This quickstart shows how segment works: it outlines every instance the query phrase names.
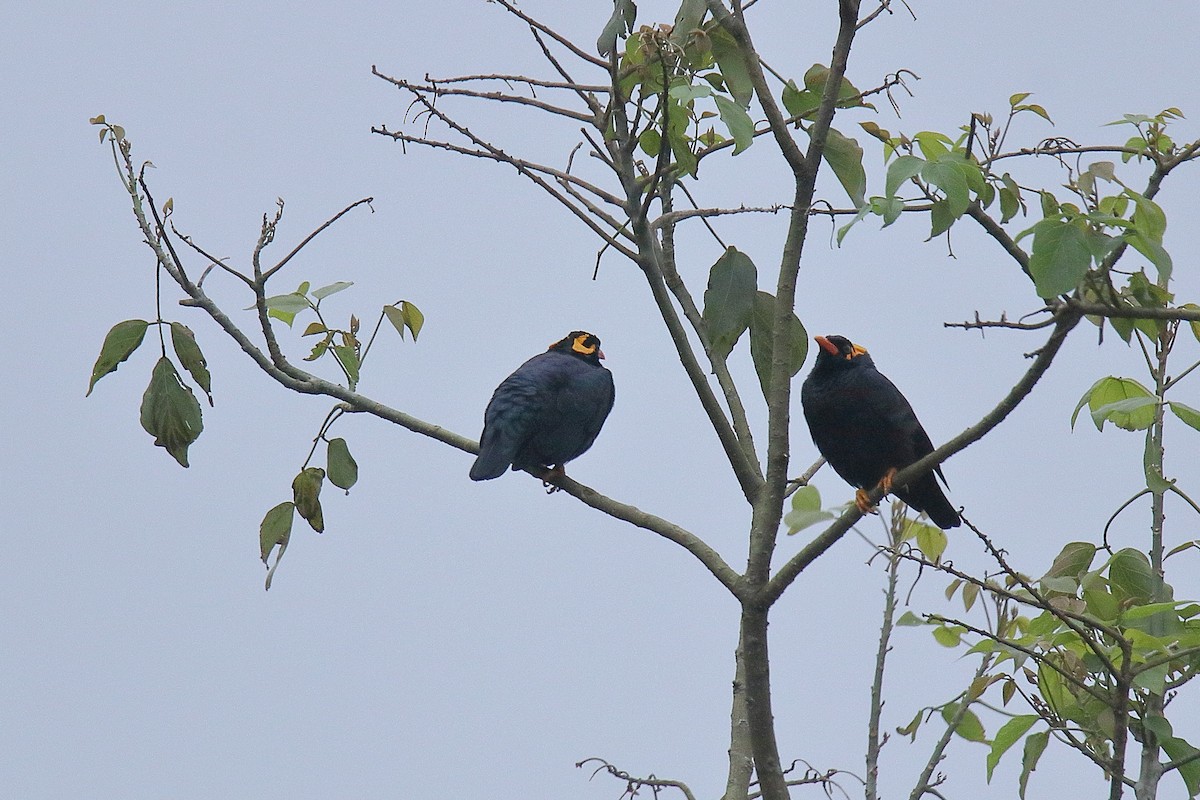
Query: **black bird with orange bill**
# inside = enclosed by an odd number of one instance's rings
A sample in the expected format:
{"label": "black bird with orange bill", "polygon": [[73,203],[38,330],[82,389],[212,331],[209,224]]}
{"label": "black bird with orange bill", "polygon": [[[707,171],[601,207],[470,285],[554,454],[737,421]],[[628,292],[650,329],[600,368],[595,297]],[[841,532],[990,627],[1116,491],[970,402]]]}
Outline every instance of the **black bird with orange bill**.
{"label": "black bird with orange bill", "polygon": [[894,495],[919,512],[926,512],[936,526],[945,529],[961,525],[960,517],[939,486],[937,478],[945,479],[940,466],[905,487],[892,483],[896,473],[934,450],[933,445],[906,398],[887,377],[879,372],[866,349],[839,335],[814,337],[819,347],[814,367],[803,383],[801,394],[803,410],[814,443],[836,473],[856,488],[856,505],[865,513],[873,510],[866,493],[877,486]]}

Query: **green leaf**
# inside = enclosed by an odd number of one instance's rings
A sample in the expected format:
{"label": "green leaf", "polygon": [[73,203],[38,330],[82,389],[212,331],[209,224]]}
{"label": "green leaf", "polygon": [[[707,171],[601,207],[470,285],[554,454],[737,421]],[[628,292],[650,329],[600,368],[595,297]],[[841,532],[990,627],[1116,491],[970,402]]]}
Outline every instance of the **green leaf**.
{"label": "green leaf", "polygon": [[978,598],[980,592],[980,588],[977,584],[969,583],[963,586],[962,598],[965,612],[969,612]]}
{"label": "green leaf", "polygon": [[895,624],[898,626],[921,626],[927,624],[924,620],[917,616],[912,611],[906,611],[898,618]]}
{"label": "green leaf", "polygon": [[647,128],[639,137],[639,145],[643,151],[651,158],[657,158],[661,150],[662,138],[658,131],[653,128]]}
{"label": "green leaf", "polygon": [[1110,560],[1109,569],[1109,582],[1114,595],[1124,604],[1144,604],[1152,601],[1161,582],[1143,553],[1133,548],[1120,549]]}
{"label": "green leaf", "polygon": [[888,197],[894,197],[902,185],[915,176],[919,174],[926,163],[923,159],[913,155],[902,155],[892,162],[888,167],[886,178],[886,187],[885,192]]}
{"label": "green leaf", "polygon": [[1053,125],[1053,122],[1048,113],[1041,105],[1035,104],[1024,104],[1014,107],[1014,111],[1030,111],[1045,119],[1045,120]]}
{"label": "green leaf", "polygon": [[872,198],[865,208],[869,208],[871,212],[882,216],[884,228],[888,227],[900,217],[904,210],[904,201],[898,197],[885,198],[876,196]]}
{"label": "green leaf", "polygon": [[1150,427],[1154,419],[1154,409],[1157,405],[1158,401],[1156,397],[1134,397],[1116,401],[1100,407],[1091,412],[1094,420],[1098,428],[1102,428],[1104,420],[1111,420],[1117,425],[1127,430],[1143,430]]}
{"label": "green leaf", "polygon": [[1160,243],[1143,235],[1140,231],[1126,231],[1121,238],[1153,264],[1160,279],[1165,281],[1170,279],[1173,269],[1173,262],[1170,256]]}
{"label": "green leaf", "polygon": [[921,131],[913,136],[924,157],[930,161],[936,161],[950,154],[954,142],[943,134],[931,131]]}
{"label": "green leaf", "polygon": [[[295,317],[299,312],[312,307],[312,303],[304,293],[298,291],[291,293],[265,298],[265,303],[268,310],[268,316],[281,320],[290,327]],[[255,307],[249,306],[248,310]]]}
{"label": "green leaf", "polygon": [[910,741],[914,741],[919,728],[922,722],[924,711],[920,709],[915,715],[908,725],[897,729],[897,734],[910,736]]}
{"label": "green leaf", "polygon": [[944,647],[953,648],[958,647],[961,642],[961,632],[956,629],[942,625],[932,628],[932,634],[936,641]]}
{"label": "green leaf", "polygon": [[946,232],[954,223],[958,218],[952,211],[949,201],[945,199],[941,199],[933,203],[930,216],[931,224],[931,232],[929,238],[932,239]]}
{"label": "green leaf", "polygon": [[162,447],[183,467],[188,467],[187,449],[198,437],[203,429],[201,408],[191,389],[182,383],[173,363],[164,356],[159,359],[153,370],[151,380],[143,396],[140,413],[141,424],[146,431],[155,438],[155,445]]}
{"label": "green leaf", "polygon": [[750,325],[757,289],[757,278],[756,267],[748,256],[732,246],[713,264],[704,296],[703,318],[715,356],[721,359],[727,358],[737,341]]}
{"label": "green leaf", "polygon": [[1049,298],[1072,291],[1087,273],[1091,263],[1091,257],[1082,220],[1069,222],[1052,219],[1045,219],[1035,226],[1035,235],[1029,266],[1039,297]]}
{"label": "green leaf", "polygon": [[412,303],[405,300],[400,303],[402,320],[411,332],[415,343],[418,338],[424,324],[425,318],[422,312]]}
{"label": "green leaf", "polygon": [[1087,402],[1094,423],[1099,431],[1103,430],[1104,422],[1109,421],[1121,428],[1131,431],[1148,429],[1155,419],[1157,399],[1145,386],[1132,379],[1109,376],[1098,381],[1088,392]]}
{"label": "green leaf", "polygon": [[950,161],[930,161],[923,165],[920,172],[923,179],[941,190],[948,204],[948,209],[956,219],[962,216],[969,206],[970,202],[967,180],[962,170],[954,163]]}
{"label": "green leaf", "polygon": [[948,542],[946,533],[935,526],[913,521],[911,525],[916,528],[916,539],[918,547],[928,560],[938,563],[945,550]]}
{"label": "green leaf", "polygon": [[1002,187],[1000,192],[1002,216],[1001,222],[1006,223],[1019,212],[1021,203],[1021,191],[1019,186],[1008,172],[1001,176]]}
{"label": "green leaf", "polygon": [[1097,551],[1095,545],[1087,542],[1072,542],[1065,545],[1052,563],[1044,578],[1063,577],[1070,577],[1079,578],[1089,569]]}
{"label": "green leaf", "polygon": [[271,551],[277,544],[279,547],[274,564],[269,566],[265,582],[265,590],[270,590],[273,578],[289,542],[293,519],[294,504],[290,502],[284,502],[269,510],[260,525],[260,547],[264,564],[268,564],[268,558]]}
{"label": "green leaf", "polygon": [[[955,728],[955,734],[969,741],[983,743],[987,742],[985,730],[977,715],[968,708]],[[959,707],[959,703],[950,703],[943,707],[941,713],[945,723],[950,724]]]}
{"label": "green leaf", "polygon": [[293,520],[294,504],[289,501],[279,504],[268,511],[260,524],[260,546],[261,558],[265,564],[274,546],[286,546],[290,536]]}
{"label": "green leaf", "polygon": [[335,345],[330,348],[334,353],[336,357],[346,371],[350,390],[354,391],[359,379],[359,369],[360,363],[357,350],[354,346],[346,345]]}
{"label": "green leaf", "polygon": [[713,90],[710,85],[702,84],[688,84],[684,83],[671,86],[669,90],[669,96],[678,101],[685,106],[689,106],[698,98],[704,98],[712,96]]}
{"label": "green leaf", "polygon": [[1126,189],[1125,194],[1135,201],[1135,212],[1132,218],[1132,222],[1137,231],[1151,241],[1161,244],[1167,225],[1167,219],[1165,213],[1160,206],[1152,200],[1139,193]]}
{"label": "green leaf", "polygon": [[991,781],[994,769],[1002,757],[1041,717],[1034,715],[1019,715],[1008,720],[997,732],[991,745],[991,749],[987,758],[987,782]]}
{"label": "green leaf", "polygon": [[666,135],[679,170],[683,173],[695,177],[698,166],[698,160],[692,149],[692,140],[689,134],[689,114],[687,108],[676,99],[668,96],[667,102],[664,106],[663,113],[667,115]]}
{"label": "green leaf", "polygon": [[303,470],[297,475],[292,484],[296,512],[308,522],[315,532],[321,533],[324,529],[323,511],[319,499],[319,495],[325,475],[325,470],[314,467],[310,467]]}
{"label": "green leaf", "polygon": [[732,155],[736,155],[743,151],[753,143],[754,135],[754,123],[744,107],[720,95],[716,95],[714,99],[722,119],[735,143]]}
{"label": "green leaf", "polygon": [[1134,677],[1132,685],[1151,693],[1161,695],[1164,691],[1167,674],[1170,669],[1170,664],[1163,664],[1139,671]]}
{"label": "green leaf", "polygon": [[745,58],[732,35],[722,27],[716,27],[709,31],[709,35],[713,56],[717,63],[726,85],[736,102],[744,108],[748,106],[753,97],[753,85],[746,64]]}
{"label": "green leaf", "polygon": [[700,27],[707,8],[705,0],[683,0],[676,14],[672,31],[672,38],[681,42]]}
{"label": "green leaf", "polygon": [[[830,76],[830,69],[824,65],[816,63],[806,71],[803,80],[807,90],[819,96],[823,95]],[[844,75],[841,79],[838,91],[837,102],[838,107],[874,107],[861,101],[861,93]]]}
{"label": "green leaf", "polygon": [[863,150],[856,140],[846,136],[833,128],[829,128],[824,153],[824,157],[857,209],[865,204],[866,176],[862,162]]}
{"label": "green leaf", "polygon": [[1049,731],[1041,731],[1030,735],[1026,738],[1023,752],[1022,769],[1019,782],[1019,797],[1024,800],[1027,787],[1028,780],[1032,772],[1036,770],[1037,764],[1048,743],[1049,737]]}
{"label": "green leaf", "polygon": [[[776,303],[774,296],[766,292],[758,291],[754,294],[752,315],[749,324],[751,357],[765,398],[768,390],[773,356],[773,327]],[[788,317],[788,370],[789,378],[795,376],[803,366],[808,352],[809,338],[803,325],[794,312]]]}
{"label": "green leaf", "polygon": [[348,491],[356,482],[358,478],[358,465],[350,453],[346,441],[342,438],[336,438],[328,441],[327,454],[327,465],[329,481],[334,485]]}
{"label": "green leaf", "polygon": [[1172,736],[1165,738],[1160,737],[1159,743],[1171,761],[1193,760],[1177,768],[1179,773],[1186,786],[1189,798],[1193,798],[1200,794],[1200,759],[1196,758],[1198,750],[1182,738]]}
{"label": "green leaf", "polygon": [[1109,378],[1101,378],[1092,385],[1083,395],[1077,404],[1071,417],[1070,424],[1072,431],[1077,420],[1079,413],[1089,402],[1093,393]]}
{"label": "green leaf", "polygon": [[784,523],[787,527],[787,531],[790,536],[810,526],[836,517],[833,513],[822,510],[819,492],[815,486],[807,485],[799,488],[793,495],[791,504],[792,509],[784,518]]}
{"label": "green leaf", "polygon": [[1083,597],[1087,612],[1098,619],[1104,621],[1114,621],[1120,612],[1120,607],[1115,597],[1102,586],[1094,582],[1084,584]]}
{"label": "green leaf", "polygon": [[[1187,322],[1190,326],[1194,337],[1200,343],[1200,321],[1191,320]],[[1186,303],[1180,307],[1190,311],[1200,311],[1200,305],[1193,303]]]}
{"label": "green leaf", "polygon": [[820,95],[812,91],[799,89],[793,80],[789,80],[784,87],[782,95],[782,101],[786,110],[791,117],[807,117],[818,109],[820,102]]}
{"label": "green leaf", "polygon": [[134,319],[121,322],[113,326],[106,335],[99,355],[94,365],[86,396],[90,395],[97,381],[106,375],[115,371],[137,348],[142,342],[149,323],[143,320]]}
{"label": "green leaf", "polygon": [[312,297],[318,300],[322,300],[326,297],[346,289],[354,284],[350,281],[339,281],[311,291]]}
{"label": "green leaf", "polygon": [[182,365],[205,393],[212,407],[213,399],[211,393],[211,377],[206,365],[206,361],[195,339],[194,334],[187,326],[177,322],[170,323],[173,348]]}
{"label": "green leaf", "polygon": [[596,44],[598,53],[605,58],[609,57],[616,49],[616,42],[618,38],[628,35],[633,30],[633,26],[636,20],[637,8],[635,3],[630,0],[614,0],[614,10],[599,36]]}
{"label": "green leaf", "polygon": [[1200,430],[1200,411],[1177,401],[1169,401],[1167,404],[1173,413],[1183,422],[1196,430]]}
{"label": "green leaf", "polygon": [[838,246],[840,247],[844,238],[852,227],[863,219],[873,211],[870,205],[860,208],[851,220],[837,230],[836,239]]}

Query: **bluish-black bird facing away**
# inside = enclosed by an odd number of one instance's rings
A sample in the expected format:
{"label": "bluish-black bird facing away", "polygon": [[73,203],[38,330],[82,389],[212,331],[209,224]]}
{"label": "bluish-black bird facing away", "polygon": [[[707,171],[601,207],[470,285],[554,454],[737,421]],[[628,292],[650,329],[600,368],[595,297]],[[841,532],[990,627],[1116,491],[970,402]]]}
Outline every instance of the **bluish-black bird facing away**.
{"label": "bluish-black bird facing away", "polygon": [[906,487],[891,484],[895,473],[933,451],[933,445],[907,400],[891,381],[878,371],[866,350],[841,336],[818,336],[814,338],[819,347],[814,367],[803,383],[801,397],[804,414],[815,445],[838,475],[856,488],[856,504],[864,513],[873,510],[866,493],[880,484],[885,492],[894,494],[915,510],[927,513],[934,524],[944,529],[960,526],[960,517],[939,486],[934,472],[945,482],[940,466]]}
{"label": "bluish-black bird facing away", "polygon": [[583,331],[573,331],[544,352],[526,361],[497,387],[485,411],[479,454],[469,473],[471,479],[477,481],[497,478],[507,470],[549,468],[562,475],[562,465],[578,457],[591,447],[614,404],[614,384],[611,372],[599,363],[604,357],[598,337]]}

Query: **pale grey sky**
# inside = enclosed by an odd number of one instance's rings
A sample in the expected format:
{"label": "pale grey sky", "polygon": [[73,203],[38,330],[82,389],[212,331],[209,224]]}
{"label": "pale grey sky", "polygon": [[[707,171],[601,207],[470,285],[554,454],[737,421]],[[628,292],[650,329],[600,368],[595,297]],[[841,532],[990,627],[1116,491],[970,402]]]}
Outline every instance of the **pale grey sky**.
{"label": "pale grey sky", "polygon": [[[474,438],[492,388],[520,362],[575,327],[600,334],[617,386],[617,405],[595,447],[569,469],[581,482],[694,529],[736,566],[744,562],[745,508],[634,268],[609,255],[591,281],[597,240],[508,168],[400,146],[368,132],[371,124],[401,125],[405,101],[369,70],[408,76],[544,70],[523,27],[483,0],[436,3],[41,3],[6,9],[0,39],[6,212],[0,215],[8,347],[3,349],[3,549],[0,555],[0,796],[18,798],[617,797],[620,785],[572,766],[596,755],[632,772],[686,780],[701,797],[718,797],[723,785],[736,605],[698,564],[674,546],[513,475],[481,485],[468,481],[469,456],[369,418],[339,422],[362,473],[349,498],[326,486],[324,536],[297,527],[272,591],[263,593],[256,526],[267,509],[283,500],[330,403],[278,389],[168,287],[164,315],[190,324],[209,360],[216,400],[185,472],[140,430],[137,410],[155,355],[150,345],[83,397],[104,332],[120,319],[153,316],[153,266],[89,116],[124,124],[160,201],[174,197],[176,224],[212,252],[243,264],[276,197],[288,201],[276,254],[348,203],[371,194],[375,211],[351,214],[289,266],[279,288],[354,280],[327,308],[373,321],[379,305],[406,297],[427,314],[420,343],[379,341],[361,386],[363,393]],[[1171,106],[1200,115],[1195,53],[1200,7],[1176,2],[1023,2],[972,4],[912,0],[860,36],[848,75],[862,88],[902,66],[920,75],[898,121],[884,102],[875,121],[892,131],[953,130],[973,111],[1004,112],[1010,93],[1032,91],[1059,124],[1027,120],[1012,136],[1111,143],[1123,135],[1102,123]],[[870,348],[878,365],[906,392],[935,442],[952,436],[993,406],[1023,369],[1038,336],[945,330],[941,323],[1036,307],[1024,277],[976,230],[956,230],[952,260],[942,239],[924,244],[926,220],[904,221],[883,232],[869,219],[835,249],[825,222],[813,226],[797,311],[811,333],[842,333]],[[947,463],[951,499],[998,538],[1024,570],[1039,575],[1064,542],[1092,537],[1140,481],[1139,437],[1067,424],[1076,401],[1098,376],[1140,373],[1134,351],[1079,330],[1039,389],[998,433]],[[883,582],[868,545],[851,535],[804,575],[772,613],[776,713],[783,757],[861,773],[869,677]],[[916,629],[902,629],[896,638],[885,723],[892,729],[952,695],[972,667]],[[830,54],[833,4],[759,2],[759,45],[775,69],[795,77]],[[766,140],[706,172],[706,196],[728,204],[787,202],[782,165]],[[1195,166],[1163,190],[1181,300],[1198,300]],[[563,163],[574,141],[530,115],[468,110],[474,129],[512,150]],[[947,797],[1014,797],[1019,753],[1011,753],[984,789],[982,746],[956,744]],[[1031,783],[1030,798],[1099,791],[1095,770],[1052,748]],[[606,3],[528,2],[522,7],[588,45],[610,14]],[[757,261],[763,287],[777,257],[783,219],[726,222],[721,231]],[[913,745],[896,736],[884,752],[887,795],[906,794],[930,736]],[[681,246],[690,285],[698,290],[720,249],[697,228]],[[1167,454],[1172,473],[1194,488],[1196,433],[1175,425]],[[764,416],[744,344],[732,358],[756,422]],[[973,539],[955,530],[948,556],[963,564],[983,564]],[[1117,544],[1143,546],[1145,511],[1115,526]],[[937,609],[943,582],[929,575],[913,596],[914,610]],[[237,286],[211,277],[209,288],[232,311],[250,303]],[[815,481],[830,504],[851,496],[832,472]],[[1195,520],[1173,505],[1170,536],[1194,538]],[[801,426],[792,453],[796,472],[816,458]],[[670,22],[672,3],[642,2],[641,20]],[[869,193],[882,193],[881,157],[868,147]],[[297,328],[279,335],[292,354],[308,348]],[[1200,596],[1196,580],[1176,579],[1178,596]],[[1200,406],[1200,390],[1180,388],[1182,401]],[[783,540],[780,560],[803,543]],[[1186,119],[1178,138],[1200,136]]]}

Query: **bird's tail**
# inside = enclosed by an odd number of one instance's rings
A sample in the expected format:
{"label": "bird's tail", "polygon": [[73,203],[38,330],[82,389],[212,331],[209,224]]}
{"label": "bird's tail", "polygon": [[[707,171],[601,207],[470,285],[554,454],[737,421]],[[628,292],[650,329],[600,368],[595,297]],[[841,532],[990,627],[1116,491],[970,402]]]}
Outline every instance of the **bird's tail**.
{"label": "bird's tail", "polygon": [[470,469],[469,476],[474,481],[488,480],[498,478],[507,470],[511,463],[504,453],[485,448],[481,452]]}
{"label": "bird's tail", "polygon": [[957,511],[943,494],[939,492],[939,496],[924,509],[931,519],[939,528],[946,529],[957,527],[962,523]]}

